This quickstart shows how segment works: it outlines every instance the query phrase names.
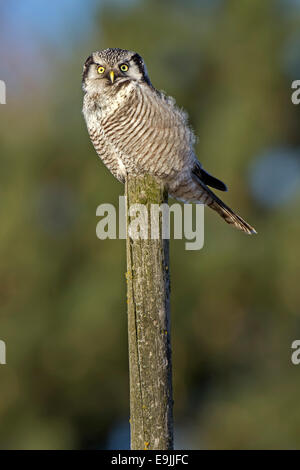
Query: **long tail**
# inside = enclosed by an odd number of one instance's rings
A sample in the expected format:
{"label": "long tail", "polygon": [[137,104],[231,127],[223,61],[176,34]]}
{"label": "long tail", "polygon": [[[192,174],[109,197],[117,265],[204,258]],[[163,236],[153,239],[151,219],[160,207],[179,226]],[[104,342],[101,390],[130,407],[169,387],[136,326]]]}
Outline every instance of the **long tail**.
{"label": "long tail", "polygon": [[205,199],[205,204],[214,210],[229,224],[234,225],[238,229],[250,235],[253,234],[257,234],[256,230],[238,215],[230,208],[220,199],[216,195],[198,176],[196,179],[197,182],[205,192],[208,197]]}
{"label": "long tail", "polygon": [[216,196],[214,192],[208,187],[208,185],[223,191],[227,191],[227,188],[225,184],[208,173],[202,168],[200,163],[198,161],[192,171],[192,176],[195,182],[200,185],[201,189],[205,191],[206,196],[208,196],[204,202],[207,205],[217,212],[228,224],[232,224],[238,229],[248,234],[257,234],[256,230],[251,226],[231,209],[220,199]]}
{"label": "long tail", "polygon": [[232,224],[238,229],[250,235],[257,233],[255,229],[244,220],[231,209],[212,192],[213,197],[211,202],[206,203],[209,207],[215,210],[228,224]]}

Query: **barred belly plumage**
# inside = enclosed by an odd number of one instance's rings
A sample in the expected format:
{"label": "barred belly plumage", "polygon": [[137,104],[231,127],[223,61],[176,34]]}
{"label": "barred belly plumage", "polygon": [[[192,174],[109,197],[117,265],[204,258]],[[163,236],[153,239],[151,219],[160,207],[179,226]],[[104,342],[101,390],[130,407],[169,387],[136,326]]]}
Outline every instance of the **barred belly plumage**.
{"label": "barred belly plumage", "polygon": [[[138,88],[128,98],[127,102],[113,113],[103,117],[99,122],[100,132],[98,130],[101,141],[109,142],[111,151],[115,156],[103,162],[107,165],[117,158],[121,158],[127,172],[133,174],[150,173],[162,178],[169,180],[175,177],[181,171],[186,159],[182,154],[187,151],[183,148],[189,139],[188,132],[185,132],[179,115],[172,119],[166,102],[162,107],[162,102],[153,103],[153,98]],[[99,154],[102,158],[103,152]]]}

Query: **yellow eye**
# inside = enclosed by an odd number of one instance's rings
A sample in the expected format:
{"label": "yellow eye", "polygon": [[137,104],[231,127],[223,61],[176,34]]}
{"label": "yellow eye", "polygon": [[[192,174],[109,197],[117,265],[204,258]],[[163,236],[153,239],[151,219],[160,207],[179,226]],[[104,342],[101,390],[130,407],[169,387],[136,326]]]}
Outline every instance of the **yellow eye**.
{"label": "yellow eye", "polygon": [[128,71],[129,68],[127,64],[122,64],[120,65],[120,69],[123,73],[124,72]]}
{"label": "yellow eye", "polygon": [[97,70],[97,71],[99,74],[103,74],[105,72],[105,68],[103,66],[99,66]]}

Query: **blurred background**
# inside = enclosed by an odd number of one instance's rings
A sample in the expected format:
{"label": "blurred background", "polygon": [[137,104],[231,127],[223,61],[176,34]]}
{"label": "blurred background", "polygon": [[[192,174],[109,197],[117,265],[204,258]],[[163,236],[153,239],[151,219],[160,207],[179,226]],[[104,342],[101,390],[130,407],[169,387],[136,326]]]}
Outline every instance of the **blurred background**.
{"label": "blurred background", "polygon": [[125,264],[125,240],[100,240],[96,238],[96,207],[105,201],[116,205],[124,189],[105,168],[92,148],[81,112],[82,100],[81,81],[82,65],[92,51],[112,46],[136,50],[145,58],[153,85],[173,96],[187,111],[198,138],[196,153],[206,169],[229,184],[229,192],[222,198],[258,230],[258,236],[248,237],[230,227],[209,209],[205,211],[205,246],[200,252],[185,251],[183,241],[171,241],[172,321],[175,439],[177,449],[209,449],[300,448],[300,368],[291,363],[291,343],[300,337],[299,241],[300,163],[300,108],[291,103],[291,82],[300,78],[300,1],[296,0],[109,0],[0,1],[0,79],[7,83],[6,105],[0,105],[0,199],[1,203],[0,258],[0,338],[7,344],[7,365],[0,365],[0,448],[5,449],[129,449],[129,407]]}

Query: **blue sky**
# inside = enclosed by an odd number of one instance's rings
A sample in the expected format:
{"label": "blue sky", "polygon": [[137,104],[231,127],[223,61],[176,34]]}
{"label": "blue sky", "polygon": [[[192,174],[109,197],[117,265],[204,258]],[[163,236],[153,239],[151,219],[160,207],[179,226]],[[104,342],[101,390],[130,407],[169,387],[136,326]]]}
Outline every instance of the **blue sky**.
{"label": "blue sky", "polygon": [[52,43],[61,42],[62,39],[67,40],[72,37],[82,34],[87,27],[91,26],[93,20],[94,8],[102,2],[98,0],[11,0],[5,4],[4,9],[4,29],[5,33],[8,38],[15,34],[19,35],[26,40],[36,36],[42,40]]}
{"label": "blue sky", "polygon": [[22,82],[22,77],[26,76],[30,78],[39,76],[46,69],[53,58],[66,54],[71,48],[77,50],[81,47],[84,48],[85,43],[91,39],[95,26],[95,9],[101,5],[101,0],[10,0],[5,2],[1,0],[0,5],[0,78],[14,87],[18,87],[18,82]]}
{"label": "blue sky", "polygon": [[95,22],[95,12],[99,13],[101,5],[106,3],[122,5],[126,8],[140,0],[8,0],[0,0],[0,78],[11,76],[11,68],[17,64],[26,64],[30,68],[37,62],[41,60],[44,49],[51,50],[58,55],[66,53],[71,48],[83,47],[92,37],[94,29],[100,25]]}

